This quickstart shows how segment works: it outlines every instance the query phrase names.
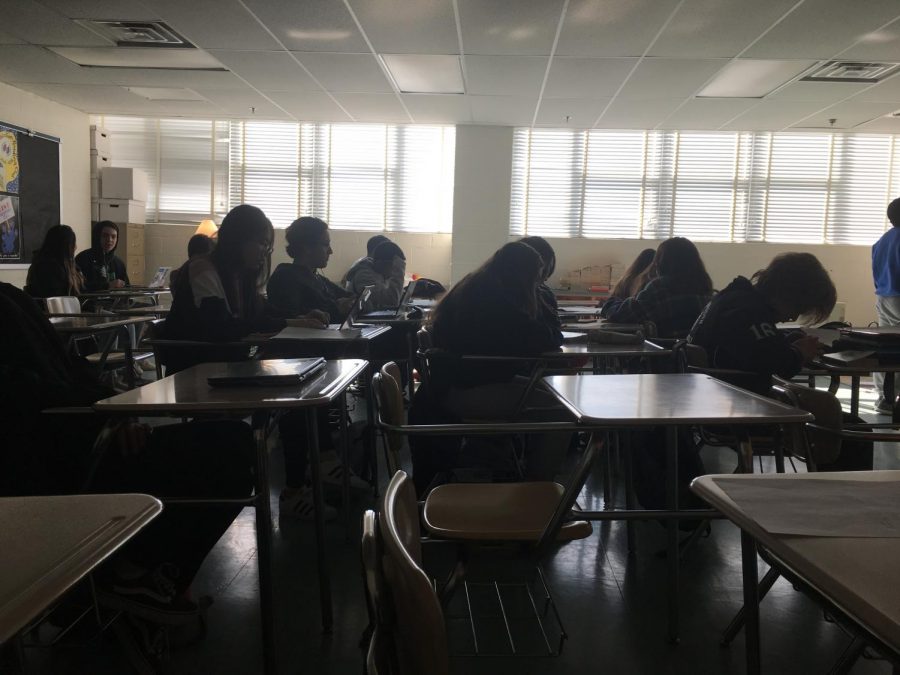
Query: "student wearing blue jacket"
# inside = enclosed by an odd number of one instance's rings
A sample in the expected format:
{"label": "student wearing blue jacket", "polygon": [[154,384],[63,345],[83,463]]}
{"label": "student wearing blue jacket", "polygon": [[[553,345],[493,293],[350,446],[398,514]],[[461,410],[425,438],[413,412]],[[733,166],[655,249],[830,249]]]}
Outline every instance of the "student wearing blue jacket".
{"label": "student wearing blue jacket", "polygon": [[[887,217],[892,226],[872,247],[872,267],[876,298],[876,310],[880,326],[900,326],[900,198],[892,200],[887,209]],[[884,373],[875,373],[874,377],[879,396],[876,407],[879,412],[891,414],[893,407],[893,401],[885,401],[883,394]],[[897,392],[898,381],[895,374],[895,392]]]}

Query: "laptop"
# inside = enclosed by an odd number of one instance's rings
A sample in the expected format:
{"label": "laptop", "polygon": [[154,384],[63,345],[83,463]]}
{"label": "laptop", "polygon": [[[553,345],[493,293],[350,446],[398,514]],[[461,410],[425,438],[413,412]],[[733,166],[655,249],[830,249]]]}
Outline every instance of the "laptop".
{"label": "laptop", "polygon": [[229,387],[252,386],[262,387],[283,386],[296,386],[308,381],[323,370],[326,366],[326,362],[323,357],[311,358],[270,360],[236,362],[227,364],[228,375],[208,377],[208,385],[215,387]]}
{"label": "laptop", "polygon": [[344,321],[340,324],[329,324],[325,330],[334,331],[360,337],[365,337],[370,333],[383,330],[383,326],[376,326],[357,323],[357,319],[360,317],[363,308],[370,297],[373,286],[365,286],[357,295]]}
{"label": "laptop", "polygon": [[366,319],[388,319],[403,318],[406,306],[410,304],[417,282],[415,279],[409,283],[401,296],[398,304],[395,309],[378,310],[367,313],[359,318]]}
{"label": "laptop", "polygon": [[172,267],[164,266],[160,266],[157,270],[153,278],[148,285],[149,288],[162,288],[166,286],[167,279]]}

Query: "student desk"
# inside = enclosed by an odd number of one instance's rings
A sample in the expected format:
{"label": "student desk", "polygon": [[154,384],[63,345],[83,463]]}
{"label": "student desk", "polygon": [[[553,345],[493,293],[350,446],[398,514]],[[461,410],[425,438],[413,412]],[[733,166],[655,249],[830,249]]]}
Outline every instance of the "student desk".
{"label": "student desk", "polygon": [[126,316],[145,316],[153,318],[165,318],[169,313],[172,307],[164,307],[160,305],[151,305],[147,306],[141,306],[126,308],[118,308],[113,310],[117,315]]}
{"label": "student desk", "polygon": [[[760,673],[760,649],[757,562],[757,546],[763,547],[778,569],[783,569],[790,580],[798,580],[800,587],[845,619],[855,628],[860,638],[875,647],[896,664],[900,662],[900,572],[896,563],[900,557],[900,536],[824,536],[775,533],[754,518],[752,504],[736,502],[729,493],[734,487],[717,482],[723,479],[745,483],[749,490],[743,493],[744,499],[763,489],[767,503],[775,500],[788,508],[791,502],[791,491],[799,487],[809,488],[822,481],[853,481],[852,494],[860,500],[840,500],[848,522],[860,518],[872,519],[872,514],[858,509],[868,502],[866,486],[883,487],[887,482],[900,492],[900,471],[726,476],[708,475],[694,479],[690,488],[741,529],[743,585],[747,674]],[[836,515],[813,513],[809,521],[811,525],[833,530]],[[783,482],[792,487],[779,496],[770,490]]]}
{"label": "student desk", "polygon": [[197,365],[141,387],[95,403],[94,408],[100,413],[126,415],[190,417],[207,414],[229,414],[243,417],[258,412],[265,413],[265,419],[256,420],[254,431],[256,450],[255,496],[250,503],[256,507],[256,527],[259,561],[260,596],[265,666],[266,673],[275,672],[277,655],[274,628],[272,576],[272,524],[268,467],[268,417],[271,413],[302,409],[306,411],[309,460],[316,511],[315,523],[322,618],[325,630],[330,631],[332,624],[330,578],[326,558],[324,517],[316,408],[332,404],[369,365],[363,360],[328,361],[327,368],[314,378],[298,387],[210,387],[207,377],[228,375],[234,364],[222,363],[207,363]]}
{"label": "student desk", "polygon": [[127,317],[105,314],[75,314],[71,315],[51,315],[49,319],[56,332],[66,340],[67,348],[74,352],[75,341],[80,338],[93,336],[99,338],[100,357],[96,365],[102,370],[105,365],[111,349],[116,337],[121,337],[126,364],[126,376],[130,386],[135,386],[133,366],[134,360],[131,339],[127,327],[151,321],[153,317]]}
{"label": "student desk", "polygon": [[[679,374],[558,375],[543,378],[545,385],[574,414],[583,429],[621,429],[639,427],[665,426],[667,463],[666,488],[667,509],[658,511],[638,510],[615,510],[579,513],[580,518],[600,520],[626,519],[665,519],[667,527],[668,602],[669,639],[678,640],[678,588],[679,582],[678,519],[708,517],[710,512],[679,509],[678,496],[677,454],[678,450],[677,427],[699,424],[739,426],[782,424],[801,424],[813,418],[810,414],[738,388],[706,375],[693,373]],[[743,437],[741,444],[746,466],[752,467],[752,451],[748,437]]]}
{"label": "student desk", "polygon": [[390,318],[359,316],[360,323],[375,325],[386,326],[403,333],[407,346],[407,355],[406,362],[408,393],[411,402],[414,392],[414,380],[413,373],[417,348],[417,333],[425,320],[424,316],[417,318],[409,318],[405,316]]}
{"label": "student desk", "polygon": [[158,515],[162,509],[161,503],[152,497],[139,494],[45,496],[0,498],[0,636],[0,645],[7,642],[25,628],[57,599],[93,570]]}
{"label": "student desk", "polygon": [[[821,357],[814,362],[815,367],[826,370],[832,377],[849,376],[851,380],[851,388],[850,411],[851,415],[859,415],[859,397],[861,378],[876,372],[886,373],[885,382],[885,388],[886,398],[891,398],[897,396],[893,389],[893,378],[889,376],[900,372],[900,362],[890,363],[882,363],[876,358],[866,358],[849,362],[844,362],[828,359],[826,354]],[[894,419],[897,420],[897,412],[895,407]]]}
{"label": "student desk", "polygon": [[168,294],[172,292],[167,288],[158,288],[154,289],[146,287],[123,287],[115,289],[109,289],[101,291],[87,291],[83,292],[79,295],[79,299],[83,301],[87,300],[96,301],[109,301],[109,308],[114,309],[134,299],[141,298],[150,300],[151,304],[159,304],[159,296],[163,294]]}

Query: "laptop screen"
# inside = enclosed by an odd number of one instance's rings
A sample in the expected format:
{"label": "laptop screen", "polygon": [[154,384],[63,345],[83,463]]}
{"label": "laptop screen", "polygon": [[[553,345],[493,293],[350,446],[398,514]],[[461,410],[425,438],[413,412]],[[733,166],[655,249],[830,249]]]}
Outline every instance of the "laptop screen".
{"label": "laptop screen", "polygon": [[173,268],[165,266],[160,266],[157,270],[153,278],[149,284],[149,288],[160,288],[164,286],[169,272]]}
{"label": "laptop screen", "polygon": [[353,328],[355,320],[363,312],[363,308],[370,297],[373,286],[370,285],[363,288],[357,296],[346,318],[340,327],[341,330],[349,328]]}
{"label": "laptop screen", "polygon": [[405,306],[409,303],[413,295],[417,282],[416,280],[410,281],[401,297],[398,305],[396,309],[398,312],[402,311]]}

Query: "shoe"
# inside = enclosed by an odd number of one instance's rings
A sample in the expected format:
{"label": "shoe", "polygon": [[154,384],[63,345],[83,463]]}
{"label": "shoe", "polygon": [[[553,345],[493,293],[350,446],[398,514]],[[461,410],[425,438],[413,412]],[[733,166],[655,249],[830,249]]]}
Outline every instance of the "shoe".
{"label": "shoe", "polygon": [[[320,470],[323,484],[341,487],[343,486],[343,479],[346,468],[335,452],[324,452],[320,458]],[[364,480],[350,470],[349,481],[351,489],[364,490],[368,490],[371,486]]]}
{"label": "shoe", "polygon": [[[310,521],[314,520],[315,508],[311,487],[305,486],[300,488],[287,487],[282,490],[279,499],[279,513],[281,517]],[[337,510],[325,503],[324,508],[324,521],[329,522],[337,519]]]}
{"label": "shoe", "polygon": [[883,397],[879,397],[874,405],[876,412],[882,414],[893,415],[893,406],[887,401]]}
{"label": "shoe", "polygon": [[98,598],[104,606],[120,610],[158,624],[179,625],[194,620],[203,609],[184,594],[178,594],[175,583],[179,575],[178,567],[170,563],[164,563],[138,577],[127,579],[116,577],[106,589],[98,589]]}

